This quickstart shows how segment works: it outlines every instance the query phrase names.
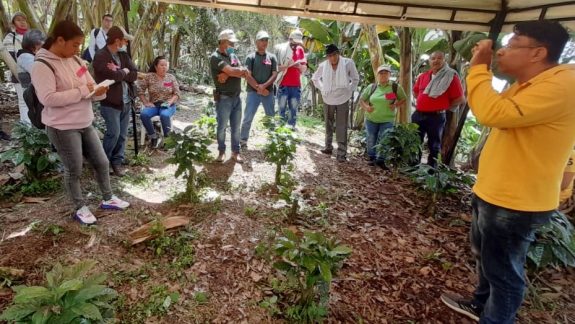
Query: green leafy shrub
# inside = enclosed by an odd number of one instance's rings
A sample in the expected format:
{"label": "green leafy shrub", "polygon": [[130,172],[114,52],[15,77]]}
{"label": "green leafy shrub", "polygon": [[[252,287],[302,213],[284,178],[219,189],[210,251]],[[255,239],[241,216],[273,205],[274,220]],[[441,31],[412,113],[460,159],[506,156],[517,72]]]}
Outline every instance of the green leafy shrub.
{"label": "green leafy shrub", "polygon": [[112,303],[117,297],[116,291],[102,284],[106,281],[106,275],[102,273],[88,275],[95,265],[96,261],[84,261],[68,267],[64,267],[58,262],[50,272],[46,273],[46,286],[18,286],[12,288],[16,293],[13,300],[13,304],[0,315],[0,320],[11,321],[19,323],[112,323],[114,319],[114,308]]}
{"label": "green leafy shrub", "polygon": [[197,171],[193,163],[202,163],[210,160],[210,152],[208,148],[212,141],[208,133],[209,131],[201,128],[196,125],[190,125],[184,129],[183,133],[173,133],[166,139],[165,144],[166,148],[174,149],[174,155],[166,160],[169,163],[178,165],[175,174],[176,177],[183,176],[186,180],[186,189],[185,193],[190,202],[198,202],[199,198],[198,194],[199,190],[197,182]]}
{"label": "green leafy shrub", "polygon": [[151,291],[151,292],[147,299],[130,305],[125,305],[125,299],[123,298],[119,301],[122,310],[120,315],[122,319],[121,323],[146,323],[149,318],[153,316],[166,316],[170,308],[180,300],[180,293],[173,291],[169,291],[167,286],[163,285],[155,286],[146,291]]}
{"label": "green leafy shrub", "polygon": [[170,233],[166,232],[165,228],[160,221],[154,221],[150,229],[150,233],[154,238],[147,243],[156,256],[160,257],[165,256],[169,257],[171,261],[169,266],[179,274],[181,270],[189,268],[194,263],[194,251],[192,242],[195,238],[193,234],[185,231],[181,231]]}
{"label": "green leafy shrub", "polygon": [[429,194],[431,198],[428,207],[429,216],[435,216],[436,206],[438,198],[444,195],[457,193],[460,190],[462,190],[474,183],[473,178],[459,171],[452,169],[440,162],[438,162],[436,167],[434,168],[428,165],[422,164],[415,167],[403,169],[408,175],[418,186]]}
{"label": "green leafy shrub", "polygon": [[384,158],[384,162],[386,166],[395,170],[413,165],[419,163],[421,148],[421,142],[418,131],[418,125],[413,123],[409,123],[407,124],[399,124],[385,131],[380,142],[376,145],[376,149]]}
{"label": "green leafy shrub", "polygon": [[280,185],[281,183],[282,168],[287,168],[291,163],[295,156],[297,145],[300,141],[292,130],[285,125],[280,125],[279,127],[269,130],[268,135],[268,141],[263,150],[266,159],[276,165],[275,181],[276,185]]}
{"label": "green leafy shrub", "polygon": [[16,123],[12,131],[12,136],[19,145],[0,154],[0,162],[11,161],[15,166],[24,165],[26,172],[26,178],[30,181],[39,179],[43,173],[54,170],[59,160],[58,155],[51,150],[50,143],[45,131],[27,125],[22,123]]}
{"label": "green leafy shrub", "polygon": [[301,237],[286,229],[283,236],[276,239],[272,248],[272,253],[274,262],[273,266],[286,277],[282,284],[278,279],[272,284],[274,291],[281,294],[280,302],[274,298],[262,301],[262,305],[276,313],[281,309],[287,320],[308,323],[320,322],[327,314],[327,306],[329,298],[329,286],[334,276],[341,267],[344,260],[351,254],[352,250],[335,239],[328,239],[320,233],[307,232]]}
{"label": "green leafy shrub", "polygon": [[575,267],[575,234],[573,226],[564,214],[558,212],[554,212],[549,223],[540,228],[536,232],[536,238],[530,247],[527,256],[529,266],[533,269],[541,269],[550,266],[562,266]]}
{"label": "green leafy shrub", "polygon": [[41,196],[47,194],[52,194],[57,191],[61,189],[62,184],[61,179],[57,178],[51,178],[47,179],[39,180],[34,180],[30,182],[22,184],[20,188],[21,193],[26,196]]}

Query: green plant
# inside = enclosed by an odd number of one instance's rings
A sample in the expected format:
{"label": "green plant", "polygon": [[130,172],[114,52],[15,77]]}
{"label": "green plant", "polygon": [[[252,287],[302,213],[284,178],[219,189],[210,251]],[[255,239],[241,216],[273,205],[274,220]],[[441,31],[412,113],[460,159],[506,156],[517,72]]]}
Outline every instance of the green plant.
{"label": "green plant", "polygon": [[286,283],[277,285],[284,288],[275,290],[282,294],[281,306],[287,319],[308,323],[314,323],[320,321],[327,313],[327,302],[329,298],[329,287],[334,275],[341,266],[344,260],[351,254],[352,250],[335,239],[328,239],[320,233],[306,232],[301,238],[289,230],[285,230],[282,236],[276,239],[273,245],[274,267],[286,276]]}
{"label": "green plant", "polygon": [[268,141],[264,147],[263,151],[266,159],[276,165],[275,184],[279,186],[281,184],[282,168],[290,165],[295,156],[297,145],[300,141],[292,130],[287,125],[281,125],[274,129],[271,129],[268,133]]}
{"label": "green plant", "polygon": [[536,270],[544,268],[548,266],[562,266],[575,267],[575,234],[573,226],[564,214],[556,211],[551,215],[551,221],[536,231],[536,238],[530,247],[527,256],[528,264],[532,269]]}
{"label": "green plant", "polygon": [[[177,292],[172,292],[168,290],[167,286],[163,285],[158,286],[154,286],[146,300],[140,300],[131,305],[120,305],[123,310],[120,314],[123,320],[122,322],[139,323],[145,323],[147,319],[153,316],[163,316],[167,314],[172,305],[178,302],[180,298],[180,294]],[[122,300],[119,304],[124,304],[126,300]]]}
{"label": "green plant", "polygon": [[421,142],[418,131],[418,125],[413,123],[408,124],[399,124],[385,131],[382,138],[376,146],[378,153],[384,157],[385,165],[397,171],[402,168],[419,163],[421,148]]}
{"label": "green plant", "polygon": [[439,197],[446,194],[453,194],[473,183],[473,178],[463,173],[450,168],[441,162],[438,162],[435,168],[428,165],[422,164],[412,168],[404,169],[416,184],[420,186],[425,191],[430,194],[430,201],[428,207],[429,215],[434,217],[436,208],[436,203]]}
{"label": "green plant", "polygon": [[186,231],[181,231],[173,233],[167,233],[164,226],[160,221],[156,220],[151,224],[150,233],[154,238],[147,243],[156,256],[160,257],[164,256],[168,256],[171,260],[169,267],[175,270],[177,275],[181,275],[181,270],[189,268],[194,263],[194,250],[191,241],[195,238],[194,234]]}
{"label": "green plant", "polygon": [[200,128],[206,129],[209,137],[211,138],[215,138],[216,134],[217,123],[217,119],[214,117],[209,116],[211,115],[205,115],[196,121],[196,122]]}
{"label": "green plant", "polygon": [[42,173],[50,171],[56,167],[58,160],[58,155],[51,150],[50,143],[45,131],[27,125],[22,123],[16,123],[12,130],[12,136],[19,145],[0,154],[0,162],[10,161],[16,166],[21,165],[25,165],[26,175],[27,179],[31,181],[39,179]]}
{"label": "green plant", "polygon": [[130,159],[129,164],[132,166],[145,166],[149,165],[151,161],[150,156],[142,152],[136,156]]}
{"label": "green plant", "polygon": [[23,183],[20,188],[20,192],[24,195],[29,196],[41,196],[47,194],[52,194],[61,189],[62,183],[60,178],[48,178],[50,179],[36,180],[32,180],[31,182]]}
{"label": "green plant", "polygon": [[203,292],[199,291],[201,292],[196,292],[194,295],[194,300],[199,304],[204,304],[208,302],[208,295],[204,292]]}
{"label": "green plant", "polygon": [[117,296],[116,291],[102,284],[106,279],[106,275],[102,273],[88,275],[95,265],[97,261],[83,261],[68,267],[64,267],[58,262],[50,272],[46,273],[46,286],[18,286],[12,288],[16,293],[13,300],[13,304],[0,315],[0,320],[11,321],[19,323],[112,323],[114,319],[114,308],[111,304]]}
{"label": "green plant", "polygon": [[457,147],[457,153],[456,157],[458,161],[465,163],[470,159],[470,155],[473,149],[477,144],[481,137],[481,130],[482,126],[478,123],[475,117],[471,116],[466,119]]}
{"label": "green plant", "polygon": [[197,125],[190,125],[184,129],[183,133],[173,133],[166,139],[165,143],[166,147],[175,149],[173,156],[167,159],[168,164],[169,163],[178,165],[175,174],[176,177],[183,176],[186,180],[186,187],[185,196],[192,202],[198,202],[199,198],[198,193],[199,189],[196,181],[197,175],[197,171],[193,163],[203,163],[210,159],[208,146],[211,144],[212,140],[207,133],[209,131],[198,127]]}

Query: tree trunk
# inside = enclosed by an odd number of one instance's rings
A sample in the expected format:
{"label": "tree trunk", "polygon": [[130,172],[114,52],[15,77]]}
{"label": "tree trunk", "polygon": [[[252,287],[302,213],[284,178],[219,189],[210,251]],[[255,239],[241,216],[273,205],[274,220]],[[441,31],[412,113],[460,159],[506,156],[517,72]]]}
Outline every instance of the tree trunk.
{"label": "tree trunk", "polygon": [[178,29],[175,34],[172,40],[171,51],[170,59],[171,63],[171,67],[175,69],[176,68],[178,67],[178,59],[180,56],[181,35],[181,34]]}
{"label": "tree trunk", "polygon": [[0,32],[3,40],[7,31],[9,31],[11,26],[11,23],[8,17],[6,10],[4,6],[3,1],[0,1],[0,28],[1,28]]}
{"label": "tree trunk", "polygon": [[374,72],[374,76],[377,75],[377,69],[383,62],[383,55],[381,47],[375,25],[362,24],[362,28],[366,36],[366,39],[368,44],[369,52],[371,55],[371,64]]}
{"label": "tree trunk", "polygon": [[73,2],[68,0],[58,0],[54,13],[51,24],[50,25],[48,33],[51,33],[57,22],[59,22],[63,20],[66,20],[70,12]]}
{"label": "tree trunk", "polygon": [[411,78],[412,72],[412,64],[411,66],[412,59],[411,30],[407,27],[402,27],[400,30],[400,62],[399,83],[404,90],[406,95],[406,102],[399,110],[397,117],[400,124],[408,123],[410,119],[411,105],[411,88],[412,82]]}
{"label": "tree trunk", "polygon": [[142,43],[146,42],[149,43],[149,39],[153,38],[155,27],[159,20],[161,16],[163,16],[169,4],[161,2],[163,3],[152,3],[146,9],[142,15],[139,19],[140,23],[134,35],[135,39],[132,43],[134,44],[132,51],[134,54],[132,59],[137,62],[140,51],[139,50],[143,45]]}
{"label": "tree trunk", "polygon": [[[446,123],[442,138],[441,152],[442,162],[447,165],[453,166],[456,146],[462,129],[466,119],[469,107],[460,105],[459,108],[454,111],[447,110],[446,115]],[[462,33],[458,31],[452,31],[450,39],[450,62],[448,62],[451,67],[458,71],[456,64],[456,60],[457,54],[453,47],[453,43],[458,40],[461,39]]]}

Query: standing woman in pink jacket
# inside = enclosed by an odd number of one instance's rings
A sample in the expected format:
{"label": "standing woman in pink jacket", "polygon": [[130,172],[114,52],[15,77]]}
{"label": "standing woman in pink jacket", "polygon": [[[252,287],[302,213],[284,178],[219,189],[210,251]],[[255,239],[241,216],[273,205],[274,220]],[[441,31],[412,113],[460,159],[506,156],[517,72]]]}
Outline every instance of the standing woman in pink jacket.
{"label": "standing woman in pink jacket", "polygon": [[64,183],[68,193],[75,207],[74,218],[84,225],[94,224],[96,219],[89,209],[82,193],[80,182],[82,171],[83,157],[85,156],[95,170],[96,179],[103,196],[100,208],[121,210],[128,207],[129,203],[118,198],[112,193],[109,177],[109,163],[96,132],[92,125],[94,117],[92,106],[92,100],[103,100],[108,87],[95,88],[94,81],[86,67],[76,55],[79,51],[79,47],[84,41],[84,33],[73,21],[62,21],[57,24],[36,56],[36,61],[32,68],[31,78],[39,100],[44,106],[42,113],[42,121],[46,126],[47,134],[51,142],[56,148],[64,166]]}

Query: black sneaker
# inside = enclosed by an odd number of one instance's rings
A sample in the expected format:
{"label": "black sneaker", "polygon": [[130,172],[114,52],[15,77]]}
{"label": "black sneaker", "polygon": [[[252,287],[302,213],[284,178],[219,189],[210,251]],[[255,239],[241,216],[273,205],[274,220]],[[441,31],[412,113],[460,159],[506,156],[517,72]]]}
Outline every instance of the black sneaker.
{"label": "black sneaker", "polygon": [[0,140],[10,141],[11,140],[11,136],[3,131],[0,130]]}
{"label": "black sneaker", "polygon": [[240,145],[241,149],[243,149],[247,150],[248,147],[247,142],[242,141],[241,143],[240,141]]}
{"label": "black sneaker", "polygon": [[331,155],[333,151],[332,149],[326,149],[328,148],[320,150],[320,152],[327,155]]}
{"label": "black sneaker", "polygon": [[482,310],[482,307],[474,303],[470,300],[461,298],[451,294],[442,294],[441,299],[443,303],[453,310],[470,318],[476,321],[479,321]]}

